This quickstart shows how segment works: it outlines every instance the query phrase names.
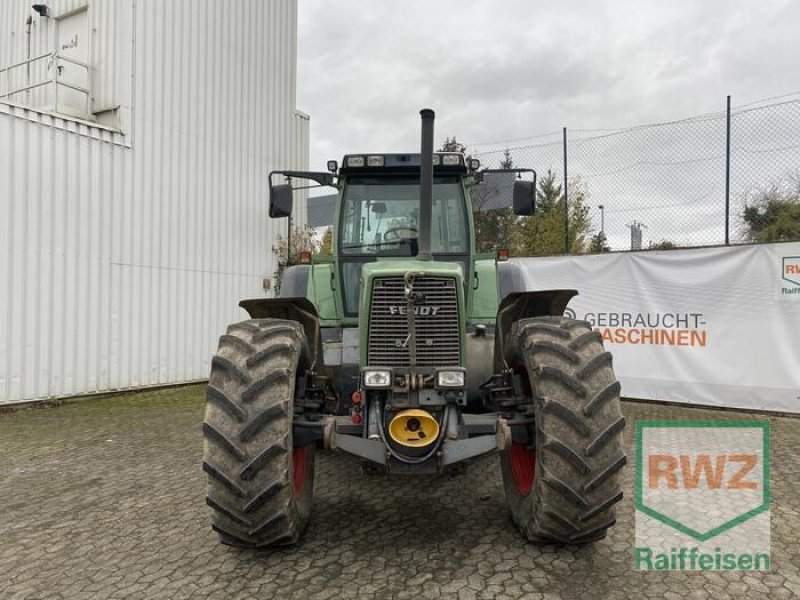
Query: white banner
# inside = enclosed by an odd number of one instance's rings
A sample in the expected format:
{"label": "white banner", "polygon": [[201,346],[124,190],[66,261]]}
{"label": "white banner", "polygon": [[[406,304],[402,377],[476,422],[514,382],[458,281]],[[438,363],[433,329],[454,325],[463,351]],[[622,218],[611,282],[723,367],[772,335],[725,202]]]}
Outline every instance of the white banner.
{"label": "white banner", "polygon": [[605,339],[606,348],[613,353],[615,370],[621,382],[623,397],[686,402],[696,404],[792,412],[800,412],[800,242],[767,245],[607,254],[585,256],[512,259],[514,278],[527,289],[573,288],[581,293],[568,305],[568,315],[590,321]]}

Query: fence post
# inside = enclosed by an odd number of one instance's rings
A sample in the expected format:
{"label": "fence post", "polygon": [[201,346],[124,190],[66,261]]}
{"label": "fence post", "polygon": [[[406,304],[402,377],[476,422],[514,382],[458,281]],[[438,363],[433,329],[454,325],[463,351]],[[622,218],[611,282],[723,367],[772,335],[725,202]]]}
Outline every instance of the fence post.
{"label": "fence post", "polygon": [[731,153],[730,149],[731,131],[731,96],[727,95],[726,122],[726,162],[725,185],[725,246],[730,245],[729,232],[730,208],[730,165]]}
{"label": "fence post", "polygon": [[568,184],[567,161],[567,128],[563,126],[563,166],[564,176],[563,189],[565,213],[564,223],[565,227],[564,236],[564,250],[565,254],[569,254],[569,242],[568,231],[569,227]]}

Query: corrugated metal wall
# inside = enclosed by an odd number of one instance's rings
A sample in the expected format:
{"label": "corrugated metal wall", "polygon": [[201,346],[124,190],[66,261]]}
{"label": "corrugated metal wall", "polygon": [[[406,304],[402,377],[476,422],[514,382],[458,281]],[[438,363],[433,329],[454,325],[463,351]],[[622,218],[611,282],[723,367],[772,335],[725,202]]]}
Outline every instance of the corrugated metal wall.
{"label": "corrugated metal wall", "polygon": [[[308,160],[308,121],[295,117],[296,41],[297,0],[92,0],[88,5],[93,36],[92,60],[117,68],[99,88],[118,105],[130,107],[130,119],[122,120],[120,133],[0,102],[0,403],[28,399],[187,381],[206,377],[217,339],[227,323],[245,318],[237,306],[239,299],[264,295],[262,279],[273,275],[272,236],[287,226],[267,218],[267,172],[277,168],[305,168]],[[18,57],[6,34],[23,24],[31,3],[18,0],[4,0],[0,12],[0,64]],[[54,13],[85,3],[50,1]],[[132,82],[126,89],[120,77]]]}

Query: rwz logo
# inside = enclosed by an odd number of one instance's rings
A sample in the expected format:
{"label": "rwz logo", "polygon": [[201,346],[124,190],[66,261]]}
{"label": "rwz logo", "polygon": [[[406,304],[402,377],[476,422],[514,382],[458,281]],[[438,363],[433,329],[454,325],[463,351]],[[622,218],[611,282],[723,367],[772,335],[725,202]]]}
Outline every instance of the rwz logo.
{"label": "rwz logo", "polygon": [[639,570],[770,570],[770,423],[766,421],[721,421],[637,421],[635,438],[636,449],[635,532],[634,567]]}
{"label": "rwz logo", "polygon": [[[637,476],[636,507],[638,511],[696,540],[705,541],[744,522],[769,509],[769,423],[760,421],[744,422],[691,422],[637,422]],[[710,512],[709,506],[714,506],[719,510]]]}
{"label": "rwz logo", "polygon": [[786,257],[783,257],[782,264],[782,279],[790,282],[796,285],[800,285],[800,256],[790,256]]}
{"label": "rwz logo", "polygon": [[[668,489],[677,489],[681,486],[686,489],[697,489],[703,477],[709,489],[718,489],[724,486],[729,489],[757,489],[758,481],[743,480],[757,466],[758,458],[756,454],[719,454],[713,457],[706,452],[693,457],[687,454],[674,455],[668,454],[650,454],[649,459],[649,489],[658,489],[662,478]],[[726,466],[737,465],[729,478],[725,478]]]}

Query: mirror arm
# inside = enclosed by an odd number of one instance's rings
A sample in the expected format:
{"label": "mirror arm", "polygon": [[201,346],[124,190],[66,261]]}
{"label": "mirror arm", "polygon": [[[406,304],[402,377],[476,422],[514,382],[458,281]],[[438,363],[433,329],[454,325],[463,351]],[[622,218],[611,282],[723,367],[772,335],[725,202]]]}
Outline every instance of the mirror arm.
{"label": "mirror arm", "polygon": [[295,178],[312,180],[323,186],[336,186],[336,177],[333,173],[319,172],[293,171],[291,170],[282,170],[280,171],[273,171],[269,173],[269,185],[271,190],[273,186],[273,181],[272,179],[274,175],[282,175],[288,178]]}
{"label": "mirror arm", "polygon": [[295,187],[291,188],[295,191],[309,189],[315,189],[323,187],[328,187],[320,184],[316,184],[318,185],[310,185]]}
{"label": "mirror arm", "polygon": [[510,172],[523,173],[531,173],[535,174],[537,172],[533,169],[525,168],[512,168],[506,169],[483,169],[477,173],[483,174],[486,173],[506,173]]}

